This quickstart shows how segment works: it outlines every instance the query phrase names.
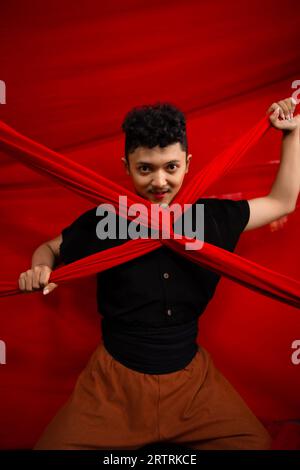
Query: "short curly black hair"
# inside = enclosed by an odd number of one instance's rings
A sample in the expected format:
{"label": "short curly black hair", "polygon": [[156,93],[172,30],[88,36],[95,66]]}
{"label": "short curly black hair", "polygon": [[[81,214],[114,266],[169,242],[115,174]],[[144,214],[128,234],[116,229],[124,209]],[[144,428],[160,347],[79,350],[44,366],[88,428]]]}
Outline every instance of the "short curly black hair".
{"label": "short curly black hair", "polygon": [[175,106],[167,102],[158,102],[152,105],[144,105],[135,107],[127,113],[122,124],[122,129],[125,134],[125,156],[128,162],[128,155],[140,146],[151,148],[156,146],[165,147],[174,143],[179,142],[183,150],[187,155],[188,149],[186,131],[186,121],[184,113]]}

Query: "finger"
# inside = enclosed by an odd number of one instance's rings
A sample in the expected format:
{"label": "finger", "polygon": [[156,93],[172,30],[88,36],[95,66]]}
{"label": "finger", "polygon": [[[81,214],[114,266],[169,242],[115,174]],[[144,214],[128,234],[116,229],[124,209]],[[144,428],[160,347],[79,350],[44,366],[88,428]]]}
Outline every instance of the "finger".
{"label": "finger", "polygon": [[278,103],[282,109],[284,113],[284,117],[287,119],[289,119],[289,109],[285,101],[283,99],[282,101],[278,101],[280,102]]}
{"label": "finger", "polygon": [[275,101],[269,108],[267,112],[270,113],[274,112],[275,110],[278,106],[278,105]]}
{"label": "finger", "polygon": [[278,104],[277,104],[279,108],[279,115],[281,119],[285,120],[285,116],[284,111],[280,105]]}
{"label": "finger", "polygon": [[58,287],[58,285],[54,283],[49,283],[51,284],[46,285],[43,291],[43,294],[46,295],[51,292],[57,287]]}
{"label": "finger", "polygon": [[275,129],[286,130],[292,130],[296,128],[297,126],[296,118],[292,119],[294,120],[283,119],[285,120],[280,120],[278,119],[279,115],[278,116],[278,111],[274,111],[269,117],[271,123],[273,127],[277,128]]}
{"label": "finger", "polygon": [[32,291],[32,272],[33,271],[30,270],[26,271],[25,281],[25,285],[26,291]]}
{"label": "finger", "polygon": [[33,289],[39,289],[40,287],[40,282],[41,268],[36,266],[36,267],[33,268],[32,273],[32,285]]}
{"label": "finger", "polygon": [[299,102],[295,99],[293,98],[295,97],[291,97],[291,100],[293,107],[294,105],[293,110],[293,114],[295,111],[296,107],[298,103]]}
{"label": "finger", "polygon": [[51,272],[50,268],[48,269],[42,269],[40,277],[40,285],[41,287],[45,287],[48,283]]}
{"label": "finger", "polygon": [[293,119],[293,115],[296,108],[297,102],[292,96],[290,99],[292,111],[292,117]]}
{"label": "finger", "polygon": [[281,107],[277,106],[273,113],[270,116],[270,121],[273,123],[271,124],[275,124],[279,117],[280,109],[280,108]]}
{"label": "finger", "polygon": [[24,291],[26,287],[25,282],[25,273],[21,273],[18,281],[19,282],[19,286],[20,290]]}
{"label": "finger", "polygon": [[291,98],[288,98],[284,100],[285,103],[289,111],[289,115],[288,119],[292,119],[292,115],[294,110],[294,106],[292,100],[291,102]]}

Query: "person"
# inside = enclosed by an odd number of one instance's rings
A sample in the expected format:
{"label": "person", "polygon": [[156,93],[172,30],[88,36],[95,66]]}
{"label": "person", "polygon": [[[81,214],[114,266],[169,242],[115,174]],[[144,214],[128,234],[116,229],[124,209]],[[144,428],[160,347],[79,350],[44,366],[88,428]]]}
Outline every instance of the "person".
{"label": "person", "polygon": [[[269,434],[241,397],[215,365],[209,352],[197,342],[198,320],[213,296],[220,278],[218,274],[195,264],[164,246],[145,255],[97,274],[97,293],[98,309],[102,316],[102,340],[79,376],[72,394],[48,425],[33,449],[65,449],[132,450],[157,442],[172,443],[195,449],[270,449],[271,443]],[[156,103],[133,108],[127,114],[122,125],[125,136],[125,155],[121,160],[137,194],[152,203],[169,205],[179,191],[190,166],[192,155],[188,153],[185,114],[171,103]],[[281,165],[270,193],[265,197],[237,200],[210,198],[199,198],[190,210],[194,222],[195,204],[204,204],[204,241],[233,252],[242,233],[279,219],[294,210],[299,176],[295,174],[295,153],[299,158],[299,118],[292,116],[296,105],[290,98],[271,105],[269,109],[272,125],[284,132]],[[19,287],[24,293],[43,289],[44,294],[52,292],[58,285],[48,282],[52,269],[60,262],[67,264],[99,251],[111,248],[127,242],[128,238],[98,238],[96,227],[99,219],[96,206],[81,215],[55,238],[44,243],[33,252],[31,268],[19,276]]]}

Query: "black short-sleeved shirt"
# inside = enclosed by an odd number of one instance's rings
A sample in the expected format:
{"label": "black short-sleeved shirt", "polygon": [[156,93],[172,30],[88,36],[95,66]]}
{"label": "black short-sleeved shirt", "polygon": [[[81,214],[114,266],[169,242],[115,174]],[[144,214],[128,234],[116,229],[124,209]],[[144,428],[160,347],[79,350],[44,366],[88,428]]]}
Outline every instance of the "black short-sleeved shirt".
{"label": "black short-sleeved shirt", "polygon": [[[178,370],[188,364],[196,352],[197,320],[214,294],[220,276],[194,263],[166,247],[162,246],[156,250],[140,257],[97,274],[97,292],[98,310],[103,315],[102,326],[103,340],[106,347],[113,356],[128,367],[146,373],[166,373]],[[199,198],[191,209],[194,218],[196,203],[204,205],[204,241],[229,251],[233,252],[241,234],[248,222],[250,214],[248,200],[238,200],[207,198]],[[63,239],[60,249],[61,260],[66,264],[95,253],[128,242],[123,239],[99,239],[96,234],[96,226],[100,219],[96,214],[96,206],[83,214],[61,232]]]}

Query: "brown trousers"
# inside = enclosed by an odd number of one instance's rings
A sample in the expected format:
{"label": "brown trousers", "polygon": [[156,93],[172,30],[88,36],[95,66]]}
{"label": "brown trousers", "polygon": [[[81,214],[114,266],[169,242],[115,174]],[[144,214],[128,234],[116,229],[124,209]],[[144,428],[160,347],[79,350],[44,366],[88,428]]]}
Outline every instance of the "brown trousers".
{"label": "brown trousers", "polygon": [[164,441],[195,449],[270,449],[270,436],[234,389],[214,365],[209,353],[201,346],[191,362],[184,368],[178,371],[166,374],[151,374],[141,373],[126,367],[112,357],[101,343],[93,353],[87,365],[79,376],[72,394],[66,403],[49,424],[33,449],[60,449],[129,450],[141,448],[145,445]]}

